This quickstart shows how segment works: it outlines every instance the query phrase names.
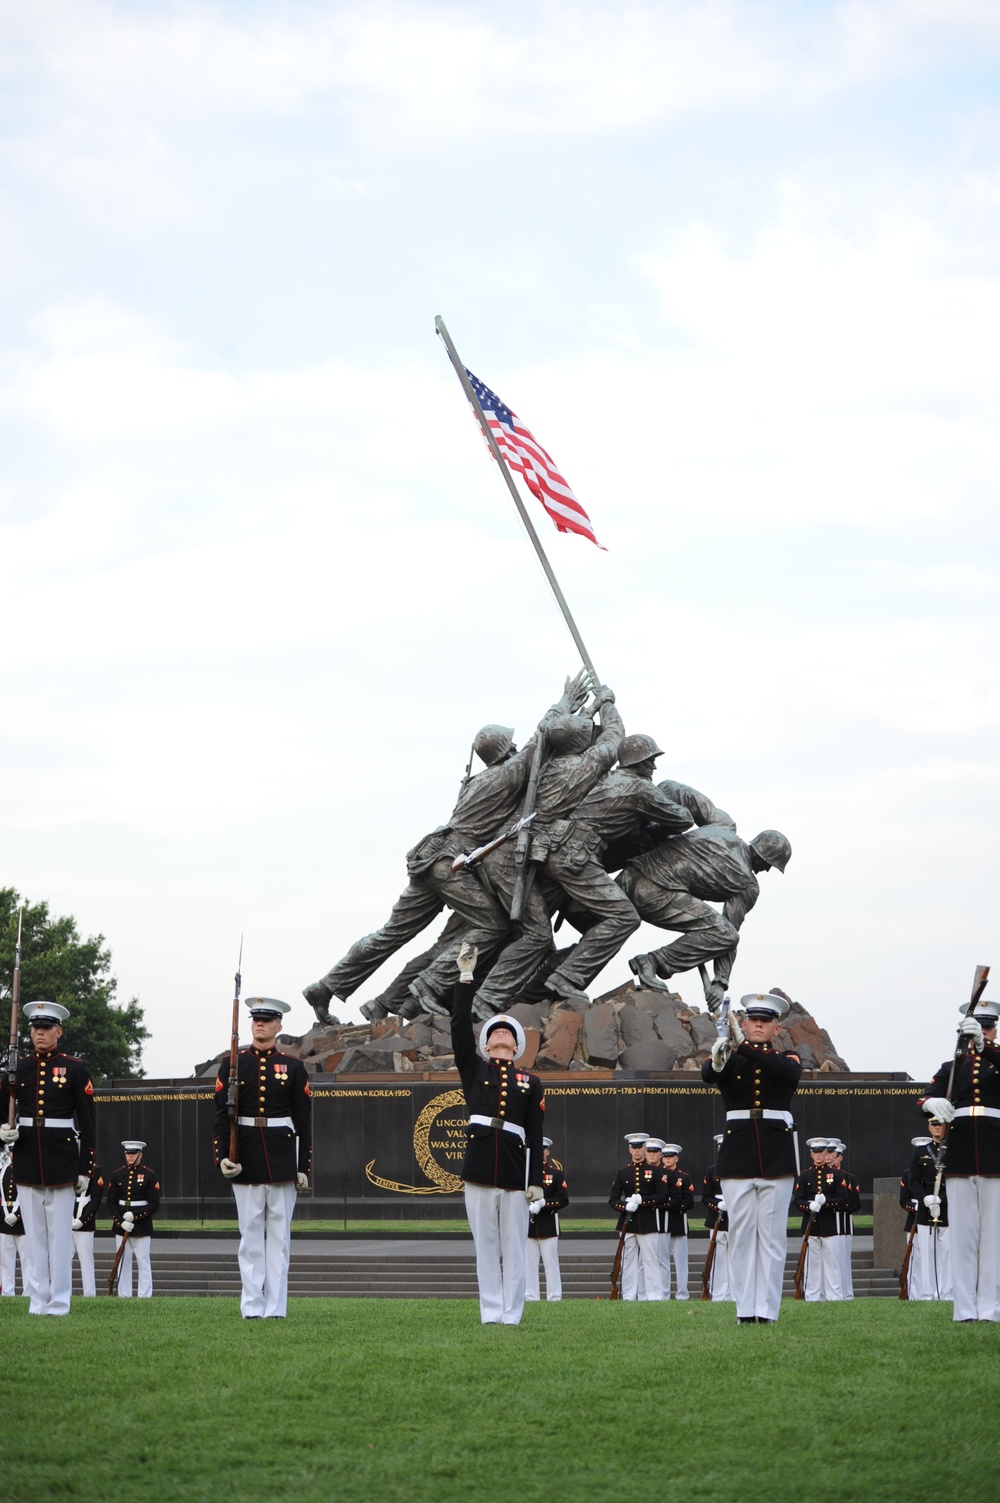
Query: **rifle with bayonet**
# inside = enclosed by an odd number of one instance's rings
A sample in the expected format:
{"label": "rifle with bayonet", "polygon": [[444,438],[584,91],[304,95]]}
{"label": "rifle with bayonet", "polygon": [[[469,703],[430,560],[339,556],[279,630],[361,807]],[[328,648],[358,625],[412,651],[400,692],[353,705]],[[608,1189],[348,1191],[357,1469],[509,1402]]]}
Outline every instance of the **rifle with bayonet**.
{"label": "rifle with bayonet", "polygon": [[[970,1003],[967,1016],[972,1018],[976,1006],[981,999],[989,978],[990,966],[978,965],[975,971]],[[950,1103],[952,1094],[957,1063],[967,1053],[968,1037],[960,1031],[951,1064],[945,1097]],[[951,1123],[945,1123],[944,1133],[936,1152],[937,1168],[934,1185],[934,1196],[940,1199],[940,1191],[944,1170],[944,1162]]]}
{"label": "rifle with bayonet", "polygon": [[913,1224],[908,1235],[899,1278],[899,1300],[904,1301],[909,1301],[909,1273],[915,1240],[918,1228],[918,1209],[915,1204],[913,1212]]}
{"label": "rifle with bayonet", "polygon": [[12,1130],[16,1124],[17,1109],[16,1104],[17,1082],[19,1010],[21,970],[22,933],[24,905],[20,904],[18,912],[18,924],[11,995],[11,1011],[8,1064],[9,1103],[8,1114],[8,1125]]}
{"label": "rifle with bayonet", "polygon": [[[701,1299],[708,1302],[711,1298],[711,1280],[717,1245],[717,1239],[723,1213],[716,1210],[717,1218],[710,1235],[709,1244],[702,1276],[702,1290]],[[731,1013],[731,999],[726,995],[714,1019],[718,1039],[727,1041],[731,1046],[740,1037],[739,1030],[734,1028]],[[707,992],[708,982],[707,971],[703,964],[698,966]]]}
{"label": "rifle with bayonet", "polygon": [[450,868],[453,872],[463,869],[469,869],[478,864],[489,854],[520,834],[537,816],[534,810],[519,819],[508,829],[490,841],[468,853],[462,853],[455,857]]}
{"label": "rifle with bayonet", "polygon": [[611,1275],[611,1289],[609,1299],[616,1302],[620,1297],[620,1277],[628,1223],[631,1218],[627,1214],[623,1218],[623,1225],[621,1230]]}
{"label": "rifle with bayonet", "polygon": [[794,1300],[804,1300],[804,1279],[809,1239],[818,1213],[810,1212],[799,1253],[794,1280],[794,1289],[793,1296]]}
{"label": "rifle with bayonet", "polygon": [[243,936],[241,937],[238,965],[235,978],[228,1081],[227,1086],[227,1108],[230,1124],[229,1151],[228,1157],[232,1163],[239,1163],[238,1093],[239,1007],[241,987],[241,969]]}
{"label": "rifle with bayonet", "polygon": [[717,1211],[717,1219],[712,1229],[702,1275],[702,1286],[701,1301],[711,1301],[711,1285],[712,1273],[716,1251],[717,1239],[722,1214]]}
{"label": "rifle with bayonet", "polygon": [[108,1283],[108,1297],[114,1296],[117,1286],[123,1254],[130,1235],[129,1230],[123,1230],[118,1248],[110,1271]]}

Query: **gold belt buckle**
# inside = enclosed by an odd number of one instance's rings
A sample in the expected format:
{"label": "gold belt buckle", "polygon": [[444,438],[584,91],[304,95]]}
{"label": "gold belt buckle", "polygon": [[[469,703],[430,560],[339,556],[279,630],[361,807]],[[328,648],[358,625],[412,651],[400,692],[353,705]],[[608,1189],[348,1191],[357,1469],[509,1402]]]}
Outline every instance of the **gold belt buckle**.
{"label": "gold belt buckle", "polygon": [[749,1111],[749,1115],[751,1120],[760,1119],[763,1117],[763,1110],[759,1108],[751,1108]]}
{"label": "gold belt buckle", "polygon": [[255,1119],[255,1126],[259,1127],[266,1127],[268,1118],[265,1116],[257,1116]]}
{"label": "gold belt buckle", "polygon": [[981,1117],[985,1115],[985,1108],[981,1105],[974,1105],[969,1108],[969,1115],[976,1117]]}

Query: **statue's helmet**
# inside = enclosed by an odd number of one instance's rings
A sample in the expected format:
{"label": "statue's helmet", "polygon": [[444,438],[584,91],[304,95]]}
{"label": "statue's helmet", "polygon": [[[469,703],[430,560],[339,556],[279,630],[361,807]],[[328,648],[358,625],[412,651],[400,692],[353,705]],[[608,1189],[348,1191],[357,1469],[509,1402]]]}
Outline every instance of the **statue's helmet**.
{"label": "statue's helmet", "polygon": [[626,736],[620,744],[618,755],[618,763],[620,767],[632,766],[664,754],[652,737],[639,733]]}
{"label": "statue's helmet", "polygon": [[581,753],[591,746],[593,738],[593,724],[589,719],[576,715],[566,714],[558,717],[546,728],[550,749],[557,755],[565,755],[573,753]]}
{"label": "statue's helmet", "polygon": [[486,766],[493,766],[505,758],[513,743],[514,728],[494,724],[488,724],[479,730],[473,741],[473,750]]}
{"label": "statue's helmet", "polygon": [[771,868],[776,868],[783,873],[792,853],[790,842],[781,832],[773,829],[766,829],[753,838],[750,843],[750,848]]}

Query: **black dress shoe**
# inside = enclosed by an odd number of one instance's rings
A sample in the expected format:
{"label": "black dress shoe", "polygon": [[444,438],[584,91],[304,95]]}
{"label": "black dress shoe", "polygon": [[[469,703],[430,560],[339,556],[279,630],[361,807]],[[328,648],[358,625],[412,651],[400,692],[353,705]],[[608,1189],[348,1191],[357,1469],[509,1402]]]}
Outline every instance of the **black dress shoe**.
{"label": "black dress shoe", "polygon": [[744,1325],[757,1323],[757,1318],[752,1316],[743,1316],[738,1318],[738,1324]]}

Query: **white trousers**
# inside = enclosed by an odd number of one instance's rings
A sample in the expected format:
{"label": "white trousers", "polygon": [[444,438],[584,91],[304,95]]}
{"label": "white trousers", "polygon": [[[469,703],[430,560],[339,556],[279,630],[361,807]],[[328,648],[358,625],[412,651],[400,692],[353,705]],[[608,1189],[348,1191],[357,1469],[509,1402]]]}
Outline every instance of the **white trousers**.
{"label": "white trousers", "polygon": [[282,1318],[286,1316],[292,1217],[296,1200],[296,1184],[291,1182],[279,1184],[233,1184],[240,1234],[238,1257],[242,1285],[241,1314],[246,1318]]}
{"label": "white trousers", "polygon": [[778,1319],[787,1249],[787,1220],[794,1180],[791,1176],[778,1179],[722,1179],[721,1186],[729,1217],[729,1266],[731,1290],[736,1301],[737,1317],[754,1317],[773,1321]]}
{"label": "white trousers", "polygon": [[651,1232],[642,1234],[626,1233],[620,1273],[620,1292],[622,1300],[660,1301],[664,1297],[658,1245],[662,1234]]}
{"label": "white trousers", "polygon": [[[151,1237],[147,1235],[138,1238],[130,1237],[126,1242],[120,1265],[116,1293],[119,1298],[131,1298],[133,1291],[133,1255],[138,1272],[137,1298],[147,1298],[152,1296],[152,1279],[150,1246]],[[122,1242],[122,1235],[115,1235],[116,1253]]]}
{"label": "white trousers", "polygon": [[30,1314],[65,1315],[69,1313],[72,1282],[72,1223],[75,1201],[75,1186],[48,1188],[19,1184],[19,1200],[25,1231],[27,1266],[21,1264],[26,1280]]}
{"label": "white trousers", "polygon": [[94,1231],[73,1231],[73,1247],[80,1266],[83,1296],[88,1297],[96,1297],[96,1290],[94,1256]]}
{"label": "white trousers", "polygon": [[474,1241],[482,1323],[520,1324],[525,1300],[526,1248],[529,1219],[528,1204],[523,1190],[507,1190],[465,1182],[466,1211]]}
{"label": "white trousers", "polygon": [[911,1298],[922,1300],[949,1300],[953,1297],[949,1235],[948,1226],[937,1227],[920,1225],[917,1232],[917,1241],[921,1247],[919,1264],[920,1280],[919,1285],[911,1289]]}
{"label": "white trousers", "polygon": [[813,1302],[822,1301],[843,1301],[842,1273],[843,1265],[840,1244],[844,1239],[836,1236],[822,1237],[811,1235],[807,1245],[804,1291],[805,1300]]}
{"label": "white trousers", "polygon": [[849,1234],[840,1236],[835,1239],[838,1245],[841,1261],[841,1276],[842,1298],[846,1300],[853,1300],[854,1296],[852,1260],[853,1244],[853,1236]]}
{"label": "white trousers", "polygon": [[716,1236],[714,1253],[709,1286],[712,1301],[721,1302],[733,1299],[730,1287],[728,1231],[719,1231]]}
{"label": "white trousers", "polygon": [[28,1277],[26,1265],[26,1254],[24,1246],[27,1236],[0,1235],[0,1292],[4,1296],[14,1296],[16,1292],[16,1265],[20,1261],[21,1271],[22,1294],[27,1294]]}
{"label": "white trousers", "polygon": [[685,1300],[689,1298],[688,1285],[688,1240],[686,1236],[661,1233],[657,1235],[658,1257],[660,1266],[663,1300],[669,1300],[671,1296],[671,1262],[676,1276],[676,1299]]}
{"label": "white trousers", "polygon": [[[907,1293],[909,1298],[914,1300],[919,1298],[923,1283],[923,1273],[921,1263],[921,1257],[922,1249],[918,1234],[913,1237],[907,1276]],[[910,1233],[906,1232],[907,1244],[910,1239]]]}
{"label": "white trousers", "polygon": [[971,1319],[1000,1322],[1000,1179],[982,1176],[948,1176],[948,1212],[955,1321]]}
{"label": "white trousers", "polygon": [[562,1291],[558,1246],[558,1236],[549,1238],[528,1239],[526,1254],[525,1301],[534,1302],[540,1300],[539,1258],[544,1269],[545,1275],[546,1299],[550,1302],[561,1301]]}

